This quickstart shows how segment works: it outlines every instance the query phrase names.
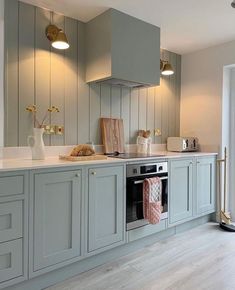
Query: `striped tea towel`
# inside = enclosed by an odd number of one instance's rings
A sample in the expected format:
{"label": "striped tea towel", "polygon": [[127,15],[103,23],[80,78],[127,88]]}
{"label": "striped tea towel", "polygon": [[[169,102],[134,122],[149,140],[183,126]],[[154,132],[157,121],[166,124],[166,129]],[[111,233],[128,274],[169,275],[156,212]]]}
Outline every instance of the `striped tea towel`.
{"label": "striped tea towel", "polygon": [[162,183],[160,178],[159,177],[155,177],[153,178],[148,178],[144,180],[143,187],[143,206],[144,218],[148,220],[150,224],[155,224],[159,223],[161,219],[162,205]]}

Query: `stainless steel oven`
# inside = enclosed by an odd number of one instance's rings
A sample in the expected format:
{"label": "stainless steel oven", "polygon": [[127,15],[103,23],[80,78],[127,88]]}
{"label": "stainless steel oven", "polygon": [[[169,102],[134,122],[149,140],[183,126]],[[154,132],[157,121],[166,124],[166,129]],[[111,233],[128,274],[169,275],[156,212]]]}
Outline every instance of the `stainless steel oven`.
{"label": "stainless steel oven", "polygon": [[158,162],[160,163],[140,164],[133,164],[127,165],[127,172],[126,195],[126,216],[127,230],[129,230],[144,226],[148,224],[148,221],[144,219],[143,212],[143,185],[144,179],[153,177],[157,176],[161,179],[162,183],[162,201],[163,211],[160,219],[166,219],[168,216],[168,169],[167,162]]}

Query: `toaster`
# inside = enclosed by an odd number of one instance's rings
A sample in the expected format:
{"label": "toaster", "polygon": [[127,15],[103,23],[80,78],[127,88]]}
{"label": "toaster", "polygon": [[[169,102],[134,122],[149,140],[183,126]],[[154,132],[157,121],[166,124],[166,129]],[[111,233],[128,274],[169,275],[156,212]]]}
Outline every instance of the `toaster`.
{"label": "toaster", "polygon": [[167,142],[167,149],[168,151],[181,152],[185,152],[196,151],[199,149],[198,138],[194,137],[168,137]]}

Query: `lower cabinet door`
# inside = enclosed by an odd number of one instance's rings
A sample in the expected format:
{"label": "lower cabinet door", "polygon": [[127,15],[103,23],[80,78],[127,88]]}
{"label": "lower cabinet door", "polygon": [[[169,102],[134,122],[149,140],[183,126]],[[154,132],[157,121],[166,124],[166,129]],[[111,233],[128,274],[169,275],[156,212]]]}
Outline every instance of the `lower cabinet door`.
{"label": "lower cabinet door", "polygon": [[23,270],[22,251],[23,253],[22,244],[22,239],[18,239],[13,241],[8,242],[0,243],[0,283],[4,282],[11,279],[16,278],[23,275]]}
{"label": "lower cabinet door", "polygon": [[170,162],[170,171],[169,188],[170,186],[169,195],[169,224],[171,225],[178,224],[187,220],[193,215],[193,173],[193,162],[190,158],[189,160],[174,160]]}
{"label": "lower cabinet door", "polygon": [[36,271],[46,267],[51,266],[81,255],[81,171],[54,172],[35,174],[34,209],[34,237],[33,270]]}
{"label": "lower cabinet door", "polygon": [[215,211],[216,189],[216,161],[215,157],[209,157],[207,158],[198,158],[197,161],[197,174],[196,178],[197,182],[197,213],[198,215],[209,212]]}
{"label": "lower cabinet door", "polygon": [[114,167],[96,168],[89,170],[89,187],[88,210],[88,253],[99,249],[101,251],[102,247],[105,251],[105,247],[111,247],[116,245],[124,240],[125,221],[124,200],[124,195],[125,191],[124,186],[124,181],[123,166],[118,166]]}

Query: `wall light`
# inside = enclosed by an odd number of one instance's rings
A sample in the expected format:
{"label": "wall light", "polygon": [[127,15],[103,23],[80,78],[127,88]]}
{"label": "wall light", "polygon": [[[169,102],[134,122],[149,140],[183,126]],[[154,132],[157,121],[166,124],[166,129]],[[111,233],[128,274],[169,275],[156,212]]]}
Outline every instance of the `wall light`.
{"label": "wall light", "polygon": [[173,67],[172,66],[169,62],[164,60],[160,60],[160,66],[161,74],[166,76],[173,75],[174,73]]}
{"label": "wall light", "polygon": [[66,35],[63,31],[63,30],[58,28],[57,26],[53,25],[48,25],[46,29],[46,35],[48,39],[51,43],[51,44],[54,48],[62,50],[67,49],[68,49],[70,45],[69,44]]}

